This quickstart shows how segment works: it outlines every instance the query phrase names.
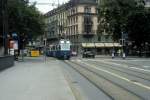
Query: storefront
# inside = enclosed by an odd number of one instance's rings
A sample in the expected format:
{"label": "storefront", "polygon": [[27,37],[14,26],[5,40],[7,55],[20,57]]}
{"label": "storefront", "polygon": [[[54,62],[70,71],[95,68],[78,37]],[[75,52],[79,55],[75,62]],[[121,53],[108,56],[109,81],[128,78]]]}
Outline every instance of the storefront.
{"label": "storefront", "polygon": [[94,54],[101,55],[105,55],[103,54],[107,55],[111,55],[113,49],[116,53],[122,46],[118,43],[82,43],[82,49],[83,53],[85,51],[93,51],[96,53]]}

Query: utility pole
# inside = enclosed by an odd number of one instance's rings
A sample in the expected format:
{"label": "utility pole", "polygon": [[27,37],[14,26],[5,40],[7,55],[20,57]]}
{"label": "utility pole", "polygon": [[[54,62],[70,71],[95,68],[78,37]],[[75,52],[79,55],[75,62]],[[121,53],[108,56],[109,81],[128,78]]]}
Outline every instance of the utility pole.
{"label": "utility pole", "polygon": [[122,44],[121,42],[122,46],[122,56],[124,60],[126,57],[125,49],[126,47],[126,41],[124,32],[123,31],[121,37],[123,38],[121,40]]}
{"label": "utility pole", "polygon": [[44,40],[43,43],[44,41],[43,45],[44,43],[44,49],[43,47],[44,51],[44,62],[46,62],[46,58],[47,46],[47,32],[44,33],[44,38],[43,36]]}
{"label": "utility pole", "polygon": [[0,1],[2,2],[2,13],[3,27],[3,32],[2,30],[3,34],[3,39],[4,53],[6,55],[8,55],[8,43],[7,45],[8,41],[7,37],[8,31],[8,13],[7,2],[9,1],[5,0]]}

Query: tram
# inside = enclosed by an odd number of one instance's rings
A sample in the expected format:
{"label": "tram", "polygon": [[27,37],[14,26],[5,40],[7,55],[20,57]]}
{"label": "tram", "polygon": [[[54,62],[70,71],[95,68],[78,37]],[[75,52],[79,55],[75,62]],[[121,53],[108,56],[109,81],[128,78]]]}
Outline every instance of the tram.
{"label": "tram", "polygon": [[70,59],[71,55],[71,42],[70,41],[65,39],[61,39],[59,42],[50,46],[48,51],[47,52],[47,56],[54,57],[59,59],[63,59],[67,60]]}

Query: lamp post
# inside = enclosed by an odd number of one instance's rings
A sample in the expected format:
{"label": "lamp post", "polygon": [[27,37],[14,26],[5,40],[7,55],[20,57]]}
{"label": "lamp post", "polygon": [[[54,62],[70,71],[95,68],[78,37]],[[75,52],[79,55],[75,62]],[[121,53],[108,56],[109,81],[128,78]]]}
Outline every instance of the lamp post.
{"label": "lamp post", "polygon": [[126,47],[126,40],[125,33],[123,31],[121,34],[121,38],[123,38],[121,40],[122,44],[121,42],[122,46],[122,56],[124,60],[126,57],[126,49],[125,51]]}
{"label": "lamp post", "polygon": [[148,53],[148,42],[145,42],[145,57],[149,56],[147,55]]}

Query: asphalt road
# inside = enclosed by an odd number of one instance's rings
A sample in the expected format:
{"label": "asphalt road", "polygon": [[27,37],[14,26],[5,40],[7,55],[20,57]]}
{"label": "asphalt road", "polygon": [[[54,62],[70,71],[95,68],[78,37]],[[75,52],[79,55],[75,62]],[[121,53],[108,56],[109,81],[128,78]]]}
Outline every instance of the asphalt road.
{"label": "asphalt road", "polygon": [[[80,94],[76,96],[77,100],[111,100],[111,98],[110,98],[104,93],[103,92],[103,91],[98,88],[83,76],[77,71],[69,65],[65,63],[60,61],[60,64],[58,65],[61,65],[64,72],[69,78],[69,79],[71,82],[71,84],[69,84],[74,86],[73,90],[74,92],[79,92]],[[75,94],[77,93],[73,93]]]}
{"label": "asphalt road", "polygon": [[77,58],[72,58],[71,60],[67,61],[58,60],[54,58],[47,58],[45,62],[43,58],[27,58],[22,62],[17,62],[15,66],[6,70],[2,71],[0,74],[0,100],[21,100],[19,99],[26,100],[40,100],[50,100],[48,99],[57,100],[114,100],[150,100],[150,59],[142,58],[128,58],[125,60],[119,59],[121,58],[112,59],[108,57],[104,58],[87,59]]}
{"label": "asphalt road", "polygon": [[[86,89],[88,86],[90,87],[91,87],[87,81],[91,81],[90,78],[84,82],[81,81],[80,77],[87,77],[85,78],[91,77],[88,73],[88,71],[86,75],[83,71],[88,69],[88,70],[95,74],[95,76],[98,76],[95,81],[100,80],[99,78],[102,78],[108,81],[112,84],[120,88],[120,89],[117,90],[116,88],[109,89],[103,85],[100,86],[99,83],[99,90],[102,89],[104,93],[109,95],[113,97],[111,98],[121,100],[121,97],[117,96],[118,95],[112,92],[117,91],[123,91],[124,94],[124,90],[129,96],[134,98],[131,100],[150,100],[150,59],[142,58],[135,58],[123,60],[121,59],[100,58],[90,59],[75,58],[70,61],[67,61],[67,63],[73,63],[75,64],[71,64],[81,73],[77,78],[75,74],[71,74],[74,73],[73,69],[69,69],[68,72],[70,72],[71,77],[72,77],[75,79],[80,79],[77,81],[81,82],[81,84],[79,84],[83,91],[85,90],[86,92],[84,93],[88,95],[88,93]],[[88,100],[99,100],[101,99],[96,98],[96,99],[91,98]],[[96,94],[95,93],[96,89],[93,88],[92,93]],[[83,86],[82,84],[83,83],[85,85]],[[86,86],[87,84],[87,87],[84,87],[84,86]],[[123,100],[127,100],[126,98]],[[107,98],[105,97],[104,97],[102,98]],[[104,100],[105,99],[103,99],[100,100]],[[77,67],[78,65],[78,69]],[[90,88],[89,89],[90,92]]]}

